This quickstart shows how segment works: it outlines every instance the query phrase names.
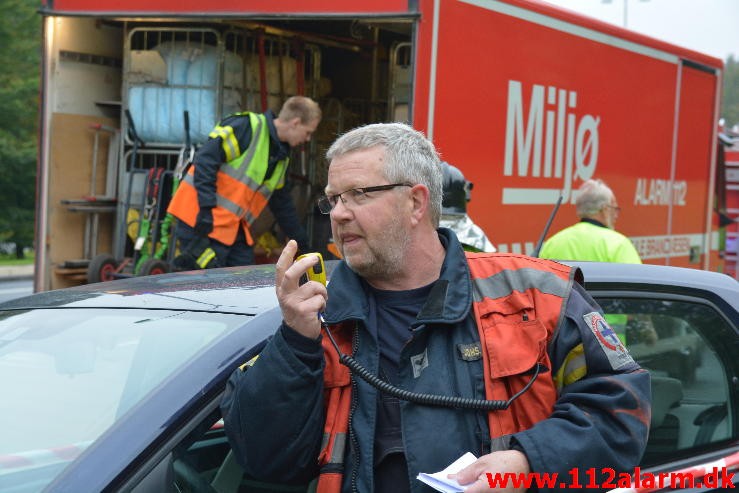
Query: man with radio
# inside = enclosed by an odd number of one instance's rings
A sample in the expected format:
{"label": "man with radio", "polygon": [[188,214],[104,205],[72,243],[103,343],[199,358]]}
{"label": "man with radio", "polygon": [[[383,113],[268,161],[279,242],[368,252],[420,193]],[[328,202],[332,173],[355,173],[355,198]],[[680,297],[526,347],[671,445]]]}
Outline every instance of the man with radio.
{"label": "man with radio", "polygon": [[289,241],[276,265],[276,290],[284,323],[248,370],[236,370],[230,380],[221,406],[230,443],[246,474],[263,481],[307,485],[316,475],[318,492],[426,492],[432,489],[414,478],[420,472],[440,471],[468,451],[480,458],[456,476],[472,492],[490,491],[485,473],[566,473],[574,467],[627,471],[637,465],[645,446],[650,413],[649,377],[617,342],[605,346],[599,340],[612,335],[597,305],[578,283],[578,271],[552,261],[511,254],[466,253],[452,231],[438,227],[442,201],[442,174],[439,156],[429,140],[405,124],[393,123],[363,126],[340,137],[328,150],[328,182],[318,207],[331,217],[333,237],[344,258],[333,271],[328,288],[319,282],[300,283],[300,278],[319,261],[315,255],[294,260],[298,245]]}

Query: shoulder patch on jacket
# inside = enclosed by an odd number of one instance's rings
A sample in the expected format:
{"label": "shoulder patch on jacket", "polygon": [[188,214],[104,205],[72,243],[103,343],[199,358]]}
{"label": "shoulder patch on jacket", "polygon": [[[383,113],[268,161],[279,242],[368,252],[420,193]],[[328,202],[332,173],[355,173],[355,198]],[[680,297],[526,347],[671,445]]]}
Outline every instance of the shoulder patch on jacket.
{"label": "shoulder patch on jacket", "polygon": [[592,312],[582,316],[588,325],[600,346],[603,350],[612,368],[617,369],[629,364],[633,364],[634,362],[628,351],[623,344],[615,332],[610,327],[600,313],[596,312]]}

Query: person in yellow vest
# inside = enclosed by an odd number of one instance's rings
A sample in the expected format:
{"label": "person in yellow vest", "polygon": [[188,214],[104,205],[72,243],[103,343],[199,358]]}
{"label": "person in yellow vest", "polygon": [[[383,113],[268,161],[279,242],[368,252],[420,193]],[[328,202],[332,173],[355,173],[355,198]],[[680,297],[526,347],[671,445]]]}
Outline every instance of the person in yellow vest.
{"label": "person in yellow vest", "polygon": [[[180,269],[204,267],[245,265],[254,264],[253,239],[250,227],[265,208],[269,207],[286,236],[296,240],[301,249],[308,250],[308,237],[297,213],[287,182],[290,148],[309,142],[321,119],[321,110],[317,103],[308,97],[294,96],[287,98],[277,116],[270,110],[264,113],[243,112],[228,116],[216,126],[195,156],[193,163],[171,200],[167,211],[178,219],[177,237],[186,253],[175,259],[175,267]],[[213,253],[209,256],[198,257],[206,249]]]}
{"label": "person in yellow vest", "polygon": [[613,192],[601,179],[588,179],[578,189],[575,204],[579,222],[558,232],[544,242],[539,257],[551,259],[633,263],[642,263],[640,256],[629,238],[614,230],[620,210]]}
{"label": "person in yellow vest", "polygon": [[302,486],[316,480],[316,492],[433,492],[431,487],[416,479],[419,473],[441,471],[468,451],[478,458],[455,476],[458,482],[468,485],[467,493],[490,491],[485,473],[557,473],[568,478],[574,466],[602,481],[600,471],[629,472],[638,464],[646,444],[650,412],[650,375],[636,364],[605,321],[597,305],[580,284],[580,271],[556,262],[513,254],[465,252],[453,231],[438,227],[442,209],[442,167],[434,145],[416,130],[399,122],[358,127],[335,140],[327,154],[329,165],[325,195],[317,202],[320,211],[330,215],[333,237],[343,257],[334,268],[327,287],[316,281],[300,282],[302,276],[317,263],[316,255],[295,259],[297,243],[289,241],[276,264],[276,292],[284,321],[259,355],[231,375],[221,405],[228,440],[247,477],[262,482]]}
{"label": "person in yellow vest", "polygon": [[[581,221],[558,232],[544,242],[539,257],[548,259],[631,263],[643,263],[631,240],[614,229],[620,210],[614,192],[601,179],[588,179],[579,187],[575,201],[576,212]],[[627,326],[630,318],[624,314],[606,314],[606,319],[624,344],[637,341],[627,341]],[[656,339],[656,334],[648,316],[639,316],[640,332],[644,334],[640,338],[653,343]]]}

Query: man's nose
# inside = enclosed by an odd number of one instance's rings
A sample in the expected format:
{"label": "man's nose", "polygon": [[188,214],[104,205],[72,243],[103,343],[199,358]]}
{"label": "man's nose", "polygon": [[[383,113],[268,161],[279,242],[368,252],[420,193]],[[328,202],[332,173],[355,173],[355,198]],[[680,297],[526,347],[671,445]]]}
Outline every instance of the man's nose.
{"label": "man's nose", "polygon": [[348,217],[352,214],[351,209],[347,207],[342,198],[339,198],[336,203],[332,208],[330,212],[331,219],[337,220]]}

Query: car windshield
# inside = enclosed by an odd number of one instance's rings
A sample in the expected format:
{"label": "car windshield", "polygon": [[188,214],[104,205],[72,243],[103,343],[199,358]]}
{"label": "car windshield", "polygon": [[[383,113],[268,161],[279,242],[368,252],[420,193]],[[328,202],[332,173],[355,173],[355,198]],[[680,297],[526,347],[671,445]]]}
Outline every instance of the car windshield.
{"label": "car windshield", "polygon": [[0,443],[0,486],[4,474],[42,467],[55,469],[57,473],[111,426],[120,417],[183,364],[208,345],[245,322],[244,315],[158,310],[124,309],[41,309],[28,311],[0,311],[0,387],[2,394],[0,417],[3,427]]}

